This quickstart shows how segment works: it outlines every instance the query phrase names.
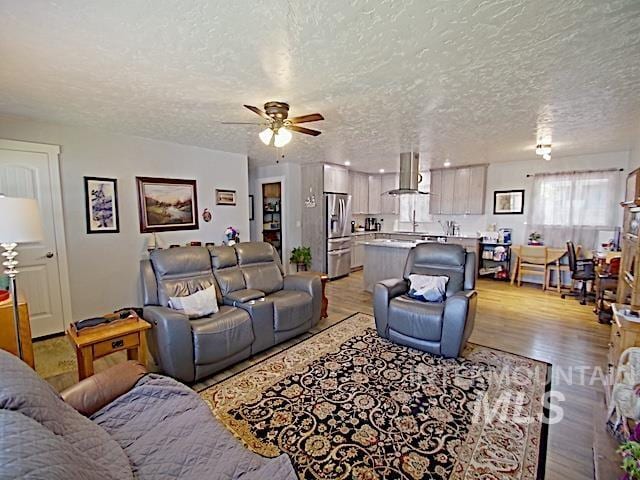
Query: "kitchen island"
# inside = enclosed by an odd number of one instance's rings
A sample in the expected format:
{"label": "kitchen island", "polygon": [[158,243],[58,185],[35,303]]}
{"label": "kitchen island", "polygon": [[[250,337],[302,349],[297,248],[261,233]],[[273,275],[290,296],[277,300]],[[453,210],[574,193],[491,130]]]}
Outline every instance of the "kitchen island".
{"label": "kitchen island", "polygon": [[[364,290],[372,292],[376,283],[385,279],[402,278],[407,257],[411,248],[420,243],[432,243],[426,240],[374,239],[359,242],[364,248],[363,284]],[[444,238],[440,237],[440,243],[460,244],[468,251],[476,253],[476,259],[479,251],[479,238],[472,236],[461,236],[455,237],[449,236]]]}

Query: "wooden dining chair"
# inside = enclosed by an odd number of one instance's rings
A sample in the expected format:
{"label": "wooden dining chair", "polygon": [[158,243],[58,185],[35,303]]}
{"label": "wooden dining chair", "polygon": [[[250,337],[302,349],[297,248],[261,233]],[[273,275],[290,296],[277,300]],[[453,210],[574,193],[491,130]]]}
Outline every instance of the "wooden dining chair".
{"label": "wooden dining chair", "polygon": [[521,286],[523,275],[538,275],[542,277],[542,287],[544,291],[546,289],[547,271],[547,247],[543,246],[522,246],[520,249],[520,254],[518,258],[518,286]]}
{"label": "wooden dining chair", "polygon": [[[561,263],[562,257],[557,258],[557,255],[550,255],[547,249],[547,274],[545,282],[546,289],[552,289],[551,280],[551,273],[555,271],[556,285],[557,294],[561,294],[562,289],[563,272],[571,273],[570,265]],[[573,287],[573,281],[572,284]]]}

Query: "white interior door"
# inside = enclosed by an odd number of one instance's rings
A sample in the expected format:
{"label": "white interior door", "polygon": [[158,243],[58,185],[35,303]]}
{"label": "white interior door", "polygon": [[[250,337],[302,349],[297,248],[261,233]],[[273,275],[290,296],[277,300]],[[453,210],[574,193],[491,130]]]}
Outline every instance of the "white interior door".
{"label": "white interior door", "polygon": [[[7,196],[33,198],[37,199],[40,209],[43,222],[44,240],[39,243],[19,245],[17,286],[20,295],[26,299],[29,306],[32,336],[39,337],[64,331],[65,319],[65,308],[70,308],[65,294],[68,290],[68,281],[66,275],[66,255],[63,244],[61,249],[58,240],[58,233],[63,227],[62,215],[55,215],[61,206],[59,180],[57,176],[58,162],[57,154],[53,155],[51,151],[34,151],[33,145],[25,142],[12,142],[0,140],[0,193]],[[43,150],[51,150],[52,146],[42,144]],[[24,150],[17,149],[23,144]],[[64,254],[59,255],[60,249]]]}

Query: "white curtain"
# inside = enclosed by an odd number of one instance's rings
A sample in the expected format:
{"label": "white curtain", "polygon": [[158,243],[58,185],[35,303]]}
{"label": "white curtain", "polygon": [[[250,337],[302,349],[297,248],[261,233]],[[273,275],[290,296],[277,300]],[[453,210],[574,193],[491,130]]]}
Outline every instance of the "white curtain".
{"label": "white curtain", "polygon": [[618,190],[620,186],[618,171],[590,171],[580,172],[536,175],[533,180],[532,197],[529,204],[527,223],[527,236],[533,232],[541,234],[546,246],[563,247],[568,240],[589,249],[597,248],[598,239],[601,232],[614,230],[616,225]]}

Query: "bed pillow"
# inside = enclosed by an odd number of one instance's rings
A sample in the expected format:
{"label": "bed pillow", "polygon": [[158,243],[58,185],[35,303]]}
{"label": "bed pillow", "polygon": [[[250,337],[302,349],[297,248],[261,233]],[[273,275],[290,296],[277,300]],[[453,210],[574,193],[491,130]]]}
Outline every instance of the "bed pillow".
{"label": "bed pillow", "polygon": [[438,276],[411,274],[409,277],[410,286],[408,295],[412,298],[423,301],[428,302],[440,303],[444,301],[446,293],[446,286],[449,279],[447,276]]}
{"label": "bed pillow", "polygon": [[181,297],[170,297],[169,304],[171,308],[180,311],[190,317],[188,318],[198,318],[213,314],[218,312],[218,307],[215,286],[214,285],[190,295]]}

